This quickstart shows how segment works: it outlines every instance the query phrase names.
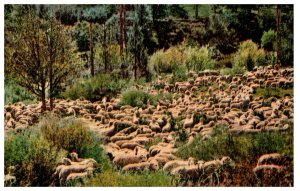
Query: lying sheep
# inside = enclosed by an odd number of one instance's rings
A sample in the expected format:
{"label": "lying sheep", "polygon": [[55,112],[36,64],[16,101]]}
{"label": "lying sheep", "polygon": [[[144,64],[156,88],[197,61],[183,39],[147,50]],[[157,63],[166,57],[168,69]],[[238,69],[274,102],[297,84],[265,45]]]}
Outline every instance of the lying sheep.
{"label": "lying sheep", "polygon": [[90,172],[92,171],[84,171],[86,172],[78,173],[73,173],[69,174],[67,178],[66,177],[66,181],[68,181],[80,179],[87,178],[85,177],[91,176]]}
{"label": "lying sheep", "polygon": [[93,163],[90,163],[86,164],[77,164],[65,166],[65,165],[61,168],[60,169],[58,176],[60,180],[65,180],[68,176],[69,174],[74,173],[80,173],[84,172],[90,167],[94,167],[94,164]]}
{"label": "lying sheep", "polygon": [[125,155],[119,155],[115,156],[115,158],[113,160],[114,165],[118,167],[123,166],[130,164],[142,162],[145,162],[147,159],[147,157],[143,155],[136,155],[132,153]]}
{"label": "lying sheep", "polygon": [[159,165],[157,161],[154,159],[149,162],[140,162],[142,163],[129,164],[123,167],[121,172],[124,173],[124,172],[133,171],[139,171],[147,169],[155,171],[159,169]]}
{"label": "lying sheep", "polygon": [[189,161],[179,160],[173,160],[166,163],[163,168],[163,171],[170,172],[177,167],[182,166],[186,166],[193,165],[194,163],[194,158],[191,157],[187,160]]}

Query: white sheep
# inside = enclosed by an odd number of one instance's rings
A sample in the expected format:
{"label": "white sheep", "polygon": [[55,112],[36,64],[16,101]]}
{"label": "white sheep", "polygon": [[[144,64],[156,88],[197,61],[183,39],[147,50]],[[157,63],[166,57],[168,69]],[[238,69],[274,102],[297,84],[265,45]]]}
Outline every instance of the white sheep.
{"label": "white sheep", "polygon": [[258,165],[271,164],[278,165],[282,163],[285,157],[281,154],[277,153],[273,153],[269,154],[265,154],[261,156],[258,160],[257,166]]}
{"label": "white sheep", "polygon": [[116,167],[124,166],[130,164],[141,162],[145,162],[147,159],[147,157],[143,155],[136,155],[132,153],[125,155],[119,155],[115,156],[115,158],[113,160],[114,165],[118,166]]}
{"label": "white sheep", "polygon": [[170,172],[177,167],[182,166],[186,166],[193,165],[194,163],[194,159],[190,157],[188,161],[180,160],[173,160],[166,163],[163,168],[163,171]]}
{"label": "white sheep", "polygon": [[159,165],[157,161],[154,159],[148,162],[144,162],[132,164],[129,164],[123,167],[121,172],[123,173],[129,171],[135,171],[147,169],[155,171],[159,169]]}

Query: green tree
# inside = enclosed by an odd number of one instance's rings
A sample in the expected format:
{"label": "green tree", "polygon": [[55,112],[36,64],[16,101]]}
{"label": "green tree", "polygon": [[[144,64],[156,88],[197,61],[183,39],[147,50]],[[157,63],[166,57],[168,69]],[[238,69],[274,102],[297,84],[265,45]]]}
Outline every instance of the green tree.
{"label": "green tree", "polygon": [[131,18],[133,24],[132,25],[129,32],[129,43],[128,41],[129,47],[129,51],[133,54],[134,58],[133,68],[134,74],[134,79],[137,79],[137,70],[140,69],[142,74],[142,75],[146,75],[147,71],[147,59],[148,61],[147,53],[147,49],[145,45],[144,44],[148,34],[147,35],[147,30],[149,27],[152,20],[151,16],[150,7],[146,5],[135,5],[134,8],[134,12]]}

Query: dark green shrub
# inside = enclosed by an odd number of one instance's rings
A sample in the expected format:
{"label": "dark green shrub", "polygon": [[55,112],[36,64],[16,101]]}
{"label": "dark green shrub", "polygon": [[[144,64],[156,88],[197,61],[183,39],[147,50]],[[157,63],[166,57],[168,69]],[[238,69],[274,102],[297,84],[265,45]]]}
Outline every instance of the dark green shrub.
{"label": "dark green shrub", "polygon": [[261,41],[262,47],[266,48],[269,51],[271,51],[276,49],[276,38],[277,34],[274,30],[270,29],[269,31],[264,31],[263,36],[262,34]]}

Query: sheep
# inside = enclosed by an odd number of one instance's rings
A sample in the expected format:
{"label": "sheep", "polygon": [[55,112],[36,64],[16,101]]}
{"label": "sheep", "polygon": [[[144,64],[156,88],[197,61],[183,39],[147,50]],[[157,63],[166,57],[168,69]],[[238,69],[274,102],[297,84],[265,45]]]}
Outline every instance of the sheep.
{"label": "sheep", "polygon": [[59,173],[58,176],[60,180],[65,180],[68,176],[69,174],[73,173],[77,173],[84,172],[87,168],[92,167],[94,167],[94,164],[93,163],[89,163],[87,164],[82,165],[80,164],[76,164],[72,165],[64,166],[61,168]]}
{"label": "sheep", "polygon": [[124,173],[128,171],[137,171],[147,169],[155,171],[159,169],[159,165],[157,161],[154,159],[148,162],[147,161],[145,162],[130,164],[127,165],[122,168],[121,172]]}
{"label": "sheep", "polygon": [[14,166],[9,166],[8,169],[8,175],[7,173],[4,177],[4,185],[7,186],[12,186],[16,181],[16,177],[12,174],[14,174],[15,168]]}
{"label": "sheep", "polygon": [[190,157],[188,161],[178,160],[173,160],[166,163],[163,168],[163,171],[170,172],[177,167],[182,166],[186,166],[193,165],[194,163],[194,159]]}
{"label": "sheep", "polygon": [[118,136],[115,135],[111,137],[110,140],[111,142],[115,142],[123,140],[130,140],[134,138],[136,136],[132,135]]}
{"label": "sheep", "polygon": [[88,177],[92,175],[92,171],[91,170],[87,170],[87,171],[79,173],[72,173],[67,176],[66,181],[69,181],[78,179],[82,179]]}
{"label": "sheep", "polygon": [[272,164],[266,164],[264,165],[260,165],[256,166],[253,170],[254,173],[257,177],[262,178],[264,174],[269,173],[274,175],[274,173],[279,173],[283,171],[285,169],[281,166],[280,166]]}
{"label": "sheep", "polygon": [[186,118],[183,124],[183,128],[192,128],[194,124],[194,113],[193,115],[189,115],[188,118]]}
{"label": "sheep", "polygon": [[121,147],[122,148],[132,149],[132,150],[136,148],[137,146],[141,147],[143,146],[135,142],[126,142],[122,144]]}
{"label": "sheep", "polygon": [[277,153],[272,153],[270,154],[265,154],[261,156],[258,160],[257,165],[261,165],[268,164],[278,165],[282,164],[283,161],[284,163],[285,157],[285,156],[281,154]]}
{"label": "sheep", "polygon": [[123,155],[117,155],[113,160],[114,165],[118,167],[123,166],[130,164],[141,162],[145,162],[147,159],[147,157],[143,155],[136,155],[132,153],[131,154]]}
{"label": "sheep", "polygon": [[170,118],[167,120],[167,121],[166,125],[162,128],[162,132],[170,132],[171,130],[171,122],[172,122]]}

